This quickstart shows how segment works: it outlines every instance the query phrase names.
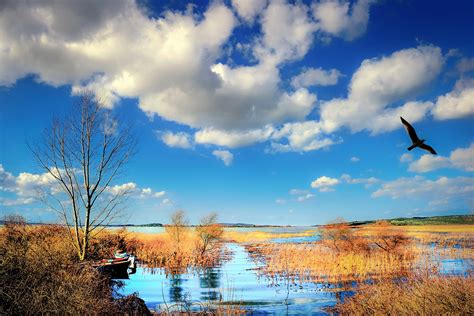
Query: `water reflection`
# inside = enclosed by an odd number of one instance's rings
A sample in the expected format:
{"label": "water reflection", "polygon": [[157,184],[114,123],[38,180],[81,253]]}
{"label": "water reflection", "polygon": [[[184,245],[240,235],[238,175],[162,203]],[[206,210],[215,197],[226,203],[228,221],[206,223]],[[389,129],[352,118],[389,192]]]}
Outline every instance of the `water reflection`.
{"label": "water reflection", "polygon": [[169,287],[169,298],[171,302],[180,302],[184,301],[184,293],[183,286],[184,280],[182,279],[182,275],[178,274],[171,276]]}
{"label": "water reflection", "polygon": [[219,268],[208,268],[201,272],[199,278],[199,282],[200,288],[206,290],[201,292],[200,300],[209,301],[218,301],[221,299],[221,295],[219,291],[218,291],[221,285],[220,283],[221,275]]}

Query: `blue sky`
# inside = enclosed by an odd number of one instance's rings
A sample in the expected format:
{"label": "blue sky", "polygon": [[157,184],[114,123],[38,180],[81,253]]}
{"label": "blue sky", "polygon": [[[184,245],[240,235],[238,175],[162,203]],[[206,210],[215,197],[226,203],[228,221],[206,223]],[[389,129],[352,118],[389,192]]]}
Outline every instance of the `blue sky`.
{"label": "blue sky", "polygon": [[[104,105],[133,125],[139,137],[138,152],[114,186],[129,186],[133,191],[123,223],[166,222],[175,209],[184,209],[193,223],[210,211],[218,212],[221,222],[307,225],[324,223],[340,216],[349,220],[471,213],[474,205],[474,45],[471,38],[474,25],[474,4],[470,1],[458,1],[449,4],[438,1],[242,1],[123,1],[36,2],[7,1],[0,8],[0,214],[23,214],[29,221],[56,221],[55,214],[35,201],[35,188],[53,186],[52,180],[34,163],[26,141],[36,139],[54,118],[66,115],[82,91],[93,91],[104,101]],[[418,149],[408,152],[409,139],[398,117],[404,116],[438,153],[436,157]]]}

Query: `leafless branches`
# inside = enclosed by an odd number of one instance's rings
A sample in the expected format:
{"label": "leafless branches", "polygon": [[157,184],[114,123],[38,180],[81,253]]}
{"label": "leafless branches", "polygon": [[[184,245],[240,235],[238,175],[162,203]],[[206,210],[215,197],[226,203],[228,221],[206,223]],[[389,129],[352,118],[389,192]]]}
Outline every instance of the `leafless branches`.
{"label": "leafless branches", "polygon": [[58,213],[68,227],[75,247],[81,260],[87,257],[89,239],[93,236],[93,232],[108,224],[117,218],[129,193],[127,190],[111,190],[111,186],[135,151],[135,139],[131,134],[130,129],[118,123],[117,119],[95,99],[92,94],[86,94],[81,99],[71,114],[63,120],[54,120],[51,128],[44,133],[42,139],[30,148],[39,165],[55,180],[57,185],[44,193],[42,199],[47,205]]}

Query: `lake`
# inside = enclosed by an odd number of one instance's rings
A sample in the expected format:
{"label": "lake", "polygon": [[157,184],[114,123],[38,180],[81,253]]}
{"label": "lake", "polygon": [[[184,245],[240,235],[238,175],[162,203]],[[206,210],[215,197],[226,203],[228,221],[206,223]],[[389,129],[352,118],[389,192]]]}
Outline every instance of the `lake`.
{"label": "lake", "polygon": [[[354,293],[350,291],[335,291],[320,283],[305,282],[293,284],[287,282],[276,284],[258,274],[259,264],[252,260],[242,244],[232,243],[227,243],[226,247],[232,252],[231,258],[220,266],[204,270],[175,275],[166,275],[162,269],[151,269],[144,267],[138,267],[136,273],[131,275],[129,279],[124,281],[124,286],[119,293],[126,295],[137,292],[150,309],[161,310],[176,308],[177,304],[188,304],[191,309],[200,310],[200,304],[210,305],[214,302],[224,302],[233,301],[254,314],[269,314],[312,315],[325,314],[324,308],[335,305],[338,300]],[[243,232],[262,231],[277,233],[296,233],[306,231],[315,227],[253,227],[251,228],[226,228],[226,230]],[[466,269],[466,265],[472,267],[471,263],[460,259],[442,260],[442,269],[444,273],[463,273]],[[301,243],[319,240],[319,236],[316,231],[312,236],[281,238],[271,239],[275,243]],[[163,227],[130,227],[129,231],[153,233],[165,232]]]}

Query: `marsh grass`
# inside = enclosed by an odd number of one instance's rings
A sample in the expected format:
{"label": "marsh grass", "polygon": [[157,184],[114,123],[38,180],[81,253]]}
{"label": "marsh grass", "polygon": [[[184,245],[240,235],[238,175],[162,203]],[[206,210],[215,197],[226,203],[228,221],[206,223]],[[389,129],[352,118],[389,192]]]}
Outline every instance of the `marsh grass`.
{"label": "marsh grass", "polygon": [[395,282],[389,279],[383,279],[371,284],[362,284],[356,288],[356,294],[343,302],[339,302],[334,308],[328,311],[343,315],[474,315],[474,279],[470,276],[443,276],[431,273],[423,273],[413,274],[408,278]]}
{"label": "marsh grass", "polygon": [[[0,314],[16,314],[20,315],[41,314],[92,314],[121,313],[121,306],[115,298],[114,285],[107,277],[102,275],[87,262],[79,263],[74,249],[65,237],[67,233],[62,226],[49,225],[45,226],[27,226],[22,219],[14,219],[6,223],[4,227],[0,228],[0,291]],[[128,302],[134,302],[137,307],[140,303],[139,299],[128,298]]]}
{"label": "marsh grass", "polygon": [[[426,267],[439,270],[443,259],[457,258],[473,260],[474,256],[472,245],[474,235],[461,233],[458,227],[447,227],[448,233],[440,234],[438,226],[435,233],[424,227],[418,232],[413,227],[403,226],[397,227],[380,223],[359,229],[355,229],[344,226],[339,226],[337,231],[322,232],[323,239],[318,242],[302,244],[281,244],[263,243],[245,245],[251,255],[261,266],[261,274],[271,279],[280,280],[288,277],[302,281],[325,282],[346,282],[350,281],[363,282],[367,280],[388,279],[410,276],[413,272]],[[471,231],[472,227],[463,226],[465,230]],[[336,229],[332,225],[331,230]]]}
{"label": "marsh grass", "polygon": [[271,240],[269,239],[283,238],[300,237],[313,236],[319,230],[315,229],[312,229],[301,232],[295,233],[277,233],[261,231],[250,231],[246,232],[230,231],[224,231],[223,239],[229,242],[246,243],[258,243]]}
{"label": "marsh grass", "polygon": [[140,261],[145,264],[147,268],[163,268],[166,274],[170,274],[183,273],[194,268],[202,268],[218,266],[224,260],[228,257],[228,251],[226,250],[222,241],[218,240],[213,241],[211,245],[207,245],[205,251],[203,251],[201,240],[194,230],[187,230],[181,233],[180,240],[178,249],[172,236],[166,233],[155,234],[137,233],[130,234],[131,238],[138,241],[136,253]]}

